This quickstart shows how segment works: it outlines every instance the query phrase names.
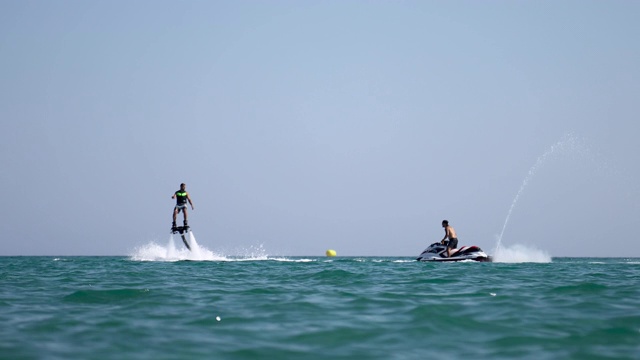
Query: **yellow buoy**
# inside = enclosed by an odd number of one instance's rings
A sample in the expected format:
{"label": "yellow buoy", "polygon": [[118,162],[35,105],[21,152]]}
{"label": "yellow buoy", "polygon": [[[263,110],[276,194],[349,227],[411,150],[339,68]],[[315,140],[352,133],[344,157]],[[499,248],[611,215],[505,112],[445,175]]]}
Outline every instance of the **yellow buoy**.
{"label": "yellow buoy", "polygon": [[337,255],[336,251],[331,249],[330,249],[326,251],[326,256],[331,257],[333,257]]}

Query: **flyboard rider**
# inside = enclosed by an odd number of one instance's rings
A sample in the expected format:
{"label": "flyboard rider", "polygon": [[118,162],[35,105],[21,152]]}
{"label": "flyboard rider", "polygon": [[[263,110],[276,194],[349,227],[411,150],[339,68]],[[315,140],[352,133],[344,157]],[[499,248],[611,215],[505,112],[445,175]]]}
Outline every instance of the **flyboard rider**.
{"label": "flyboard rider", "polygon": [[186,189],[186,183],[180,184],[180,189],[173,194],[172,199],[176,199],[176,205],[173,212],[173,217],[172,230],[176,230],[176,219],[179,212],[182,211],[184,217],[183,224],[185,228],[188,227],[188,223],[187,202],[191,205],[192,210],[195,210],[191,199]]}

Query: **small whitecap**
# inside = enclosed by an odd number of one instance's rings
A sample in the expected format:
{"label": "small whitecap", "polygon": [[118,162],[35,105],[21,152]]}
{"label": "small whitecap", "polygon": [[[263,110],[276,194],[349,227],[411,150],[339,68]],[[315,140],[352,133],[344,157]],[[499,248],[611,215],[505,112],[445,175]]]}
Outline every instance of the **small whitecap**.
{"label": "small whitecap", "polygon": [[498,294],[494,293],[490,293],[491,296],[495,296]]}

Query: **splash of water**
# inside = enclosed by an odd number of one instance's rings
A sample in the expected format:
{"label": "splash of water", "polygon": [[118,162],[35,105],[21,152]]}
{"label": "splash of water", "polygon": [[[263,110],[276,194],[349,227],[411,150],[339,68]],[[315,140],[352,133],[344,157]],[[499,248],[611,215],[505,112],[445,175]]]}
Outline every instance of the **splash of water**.
{"label": "splash of water", "polygon": [[493,262],[500,263],[521,263],[525,262],[538,263],[551,263],[551,256],[544,251],[534,248],[521,245],[515,245],[511,247],[503,247],[495,251],[493,258]]}
{"label": "splash of water", "polygon": [[[174,236],[170,235],[166,247],[152,242],[134,249],[134,253],[130,255],[132,260],[141,261],[179,261],[183,260],[202,261],[224,260],[225,258],[198,244],[192,231],[190,232],[188,240],[190,244],[191,251],[182,245],[182,239],[174,240]],[[176,241],[181,245],[176,247]]]}
{"label": "splash of water", "polygon": [[195,261],[244,261],[267,260],[274,260],[285,261],[285,258],[273,258],[268,256],[266,251],[261,244],[256,247],[252,245],[249,249],[239,250],[239,256],[230,255],[229,256],[211,251],[198,243],[193,232],[189,232],[188,239],[191,249],[189,251],[182,243],[182,239],[178,236],[170,235],[168,240],[166,246],[151,242],[147,244],[136,248],[130,256],[131,260],[138,261],[164,261],[169,262],[186,260]]}
{"label": "splash of water", "polygon": [[520,196],[523,192],[529,182],[536,172],[541,167],[555,155],[565,153],[568,151],[584,151],[584,148],[578,139],[574,134],[571,133],[566,135],[541,155],[530,169],[514,199],[513,200],[508,212],[501,232],[498,237],[495,252],[496,253],[500,252],[500,249],[503,236],[511,215]]}

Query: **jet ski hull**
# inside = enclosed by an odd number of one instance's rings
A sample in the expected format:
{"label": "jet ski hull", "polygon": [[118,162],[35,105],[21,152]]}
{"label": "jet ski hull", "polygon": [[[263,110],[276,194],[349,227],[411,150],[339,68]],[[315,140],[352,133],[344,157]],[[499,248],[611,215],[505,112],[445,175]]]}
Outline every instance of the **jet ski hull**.
{"label": "jet ski hull", "polygon": [[428,247],[417,257],[417,261],[445,262],[462,261],[492,262],[492,258],[489,256],[481,249],[477,246],[462,246],[461,248],[453,249],[450,257],[446,257],[446,246],[440,243],[433,243]]}

